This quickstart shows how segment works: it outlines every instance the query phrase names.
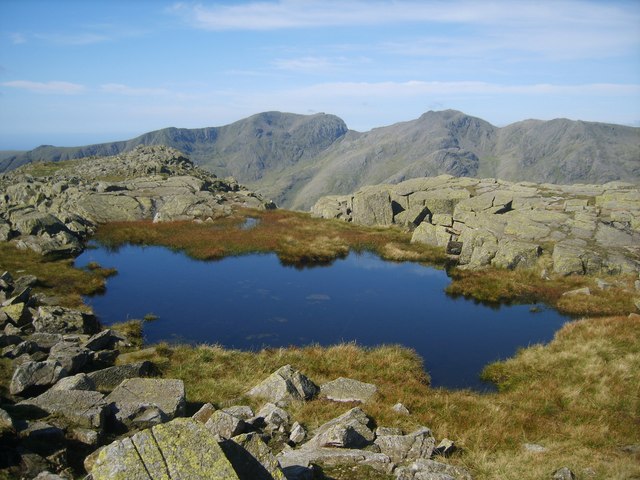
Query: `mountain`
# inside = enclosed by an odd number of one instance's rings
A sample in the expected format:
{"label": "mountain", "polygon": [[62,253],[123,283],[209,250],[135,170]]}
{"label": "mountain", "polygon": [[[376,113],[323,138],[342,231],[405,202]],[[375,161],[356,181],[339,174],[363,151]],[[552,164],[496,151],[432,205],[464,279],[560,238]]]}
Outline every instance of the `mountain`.
{"label": "mountain", "polygon": [[129,151],[139,145],[166,145],[183,151],[191,160],[221,176],[230,175],[284,207],[307,209],[321,196],[329,194],[345,194],[367,184],[396,183],[411,178],[444,174],[501,178],[505,180],[556,183],[602,183],[613,180],[640,181],[640,128],[609,124],[558,119],[549,121],[527,120],[499,128],[481,119],[453,110],[427,112],[417,119],[363,132],[350,131],[340,118],[326,114],[302,115],[278,112],[260,113],[226,126],[197,129],[168,128],[148,133],[127,141],[76,147],[41,146],[31,151],[3,157],[0,161],[0,172],[33,161],[56,161],[89,156],[107,156]]}

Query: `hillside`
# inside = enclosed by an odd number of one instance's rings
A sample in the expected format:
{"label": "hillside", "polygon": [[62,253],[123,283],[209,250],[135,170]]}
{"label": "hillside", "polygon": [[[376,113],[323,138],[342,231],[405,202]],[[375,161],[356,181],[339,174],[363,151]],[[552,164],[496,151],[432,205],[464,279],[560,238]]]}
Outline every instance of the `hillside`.
{"label": "hillside", "polygon": [[56,161],[95,155],[106,156],[128,151],[139,145],[166,145],[183,151],[196,163],[221,176],[230,175],[284,207],[307,210],[319,197],[328,194],[345,194],[367,184],[395,183],[411,178],[440,175],[495,177],[506,180],[557,183],[601,183],[615,180],[640,181],[640,128],[609,124],[558,119],[549,121],[527,120],[499,128],[485,121],[454,110],[426,113],[417,119],[371,130],[363,133],[348,130],[344,122],[336,116],[326,114],[304,115],[276,112],[261,113],[225,126],[197,129],[168,128],[148,133],[127,141],[77,147],[41,146],[31,151],[12,155],[0,161],[0,172],[34,161]]}

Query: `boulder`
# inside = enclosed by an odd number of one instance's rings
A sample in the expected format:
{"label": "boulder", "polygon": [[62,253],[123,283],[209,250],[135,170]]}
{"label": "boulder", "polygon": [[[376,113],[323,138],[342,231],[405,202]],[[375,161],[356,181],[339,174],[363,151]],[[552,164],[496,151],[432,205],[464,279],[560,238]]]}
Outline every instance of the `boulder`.
{"label": "boulder", "polygon": [[18,239],[16,243],[17,248],[23,250],[31,250],[42,255],[48,255],[53,254],[66,256],[76,254],[82,251],[83,247],[81,241],[73,234],[65,230],[54,235],[44,234],[36,236],[33,235],[23,236]]}
{"label": "boulder", "polygon": [[371,421],[364,412],[364,411],[357,407],[346,412],[342,415],[327,422],[318,428],[313,436],[302,448],[330,447],[349,448],[360,448],[372,443],[376,435],[371,428]]}
{"label": "boulder", "polygon": [[89,378],[93,381],[98,391],[111,391],[121,384],[125,379],[151,376],[154,370],[152,362],[147,361],[143,361],[129,364],[124,364],[106,368],[88,373]]}
{"label": "boulder", "polygon": [[98,331],[99,326],[95,316],[79,311],[57,306],[40,306],[33,320],[33,324],[36,332],[52,333],[56,334],[63,333],[83,333],[92,334]]}
{"label": "boulder", "polygon": [[318,391],[318,387],[304,375],[289,365],[285,365],[270,375],[270,376],[250,390],[246,395],[262,398],[272,403],[281,403],[286,404],[292,401],[302,401],[309,400],[315,396]]}
{"label": "boulder", "polygon": [[[264,424],[264,429],[269,432],[279,431],[283,432],[288,429],[290,420],[289,414],[283,409],[272,403],[266,403],[255,416]],[[256,421],[251,422],[255,425]]]}
{"label": "boulder", "polygon": [[200,423],[205,424],[216,410],[216,408],[210,403],[206,403],[194,414],[193,414],[191,418],[196,421]]}
{"label": "boulder", "polygon": [[562,467],[554,472],[552,476],[552,480],[576,480],[577,478],[575,474],[567,467]]}
{"label": "boulder", "polygon": [[21,356],[25,354],[30,355],[35,353],[39,351],[38,344],[30,340],[26,340],[14,346],[8,346],[2,349],[2,356],[6,358],[14,359]]}
{"label": "boulder", "polygon": [[109,404],[117,425],[126,427],[132,424],[137,417],[142,416],[148,418],[148,413],[155,417],[153,406],[158,408],[167,421],[184,414],[186,401],[185,396],[184,384],[182,380],[171,379],[136,378],[124,379],[104,400]]}
{"label": "boulder", "polygon": [[15,426],[12,417],[4,410],[0,408],[0,438],[7,434],[11,434],[15,433]]}
{"label": "boulder", "polygon": [[106,329],[93,335],[83,346],[88,349],[93,351],[97,351],[106,349],[110,349],[114,348],[117,342],[125,340],[123,336],[114,331],[110,329]]}
{"label": "boulder", "polygon": [[425,427],[422,427],[417,430],[407,435],[381,435],[376,438],[374,443],[380,448],[380,451],[390,457],[393,462],[398,463],[420,459],[428,459],[432,456],[435,446],[435,438],[431,435],[431,430]]}
{"label": "boulder", "polygon": [[427,459],[419,459],[407,466],[400,467],[394,472],[397,480],[474,480],[469,471],[462,467],[447,464]]}
{"label": "boulder", "polygon": [[538,258],[541,253],[541,249],[539,245],[533,243],[509,239],[503,239],[499,241],[497,251],[491,263],[494,267],[511,269],[524,268],[532,268],[536,263]]}
{"label": "boulder", "polygon": [[254,432],[235,436],[232,440],[228,440],[221,443],[222,449],[238,475],[241,479],[262,480],[285,480],[286,478],[282,470],[278,461],[264,442],[257,433]]}
{"label": "boulder", "polygon": [[318,463],[329,466],[362,465],[370,466],[376,470],[389,474],[395,466],[387,456],[383,454],[366,450],[342,448],[313,447],[315,448],[304,448],[292,450],[286,450],[279,454],[277,458],[283,470],[288,476],[290,470],[299,467],[309,467],[313,464]]}
{"label": "boulder", "polygon": [[51,387],[51,390],[86,390],[91,391],[95,390],[95,384],[87,374],[83,373],[78,373],[78,374],[71,376],[63,378]]}
{"label": "boulder", "polygon": [[81,347],[75,342],[70,342],[64,341],[59,343],[58,343],[51,348],[49,355],[49,360],[57,360],[67,371],[69,375],[75,374],[77,372],[87,363],[90,357],[90,351],[85,348]]}
{"label": "boulder", "polygon": [[375,385],[343,377],[340,377],[335,380],[324,384],[320,387],[320,395],[330,400],[341,402],[366,402],[372,398],[377,392],[377,388]]}
{"label": "boulder", "polygon": [[214,436],[218,436],[222,439],[229,439],[244,432],[246,428],[246,424],[243,420],[221,410],[218,410],[213,413],[206,422],[205,426]]}
{"label": "boulder", "polygon": [[94,480],[144,480],[166,478],[189,480],[205,479],[214,480],[239,480],[238,476],[216,440],[208,432],[204,425],[190,419],[179,418],[167,423],[137,433],[131,437],[115,441],[101,450],[89,472]]}
{"label": "boulder", "polygon": [[107,408],[107,404],[103,395],[98,392],[93,391],[75,390],[49,390],[36,397],[22,401],[18,405],[25,407],[36,407],[50,414],[64,417],[71,425],[93,429],[102,430],[106,416]]}
{"label": "boulder", "polygon": [[406,406],[401,403],[396,403],[392,408],[392,410],[399,414],[404,415],[409,415],[410,413]]}
{"label": "boulder", "polygon": [[35,391],[50,387],[62,378],[67,376],[67,372],[60,363],[54,360],[46,360],[48,361],[38,362],[28,361],[19,365],[15,370],[10,385],[10,392],[14,395],[23,395]]}
{"label": "boulder", "polygon": [[394,213],[393,211],[389,191],[382,186],[373,186],[371,187],[365,187],[357,192],[353,196],[353,207],[352,218],[354,223],[365,225],[392,225]]}
{"label": "boulder", "polygon": [[55,216],[49,213],[45,213],[38,211],[33,211],[28,213],[12,216],[11,221],[15,230],[26,236],[31,235],[39,235],[45,233],[50,235],[54,235],[60,232],[67,231],[66,226]]}
{"label": "boulder", "polygon": [[294,444],[298,444],[302,443],[305,439],[307,433],[303,426],[295,421],[291,428],[290,436],[288,440]]}

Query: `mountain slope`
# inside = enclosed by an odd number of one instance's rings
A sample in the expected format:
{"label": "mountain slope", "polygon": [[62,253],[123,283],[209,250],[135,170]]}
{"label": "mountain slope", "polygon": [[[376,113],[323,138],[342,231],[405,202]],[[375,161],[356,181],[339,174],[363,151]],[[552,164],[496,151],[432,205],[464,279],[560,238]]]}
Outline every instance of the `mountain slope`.
{"label": "mountain slope", "polygon": [[558,119],[549,121],[527,120],[499,128],[481,119],[453,110],[426,113],[417,119],[371,130],[363,133],[348,130],[344,122],[336,116],[324,114],[304,115],[276,112],[261,113],[226,126],[197,129],[169,128],[148,133],[127,141],[68,148],[43,146],[29,152],[17,154],[0,161],[0,172],[33,161],[55,161],[94,155],[107,156],[129,151],[139,145],[163,144],[183,151],[196,163],[221,176],[232,175],[245,184],[284,207],[307,209],[321,196],[329,194],[345,194],[367,184],[395,183],[411,178],[447,173],[456,176],[498,177],[506,180],[557,183],[601,183],[613,180],[640,181],[640,128],[609,124]]}

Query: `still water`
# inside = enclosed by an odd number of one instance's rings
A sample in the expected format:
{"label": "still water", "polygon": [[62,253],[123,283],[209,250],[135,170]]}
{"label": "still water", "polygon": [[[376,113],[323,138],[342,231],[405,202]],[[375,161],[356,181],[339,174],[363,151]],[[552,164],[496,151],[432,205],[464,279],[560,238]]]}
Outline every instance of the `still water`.
{"label": "still water", "polygon": [[199,261],[161,247],[125,246],[114,252],[101,248],[87,250],[75,261],[79,268],[92,261],[118,270],[118,275],[107,280],[106,294],[86,298],[104,325],[154,313],[160,319],[144,324],[146,342],[216,343],[229,348],[248,349],[317,343],[324,345],[353,341],[366,346],[395,343],[413,348],[423,357],[434,387],[492,389],[478,378],[482,368],[490,362],[512,356],[520,346],[549,341],[567,319],[551,309],[540,306],[533,313],[530,305],[490,307],[462,298],[453,299],[443,292],[450,281],[445,272],[413,263],[388,263],[371,254],[353,254],[328,266],[300,269],[281,265],[275,254],[232,257],[212,262]]}

